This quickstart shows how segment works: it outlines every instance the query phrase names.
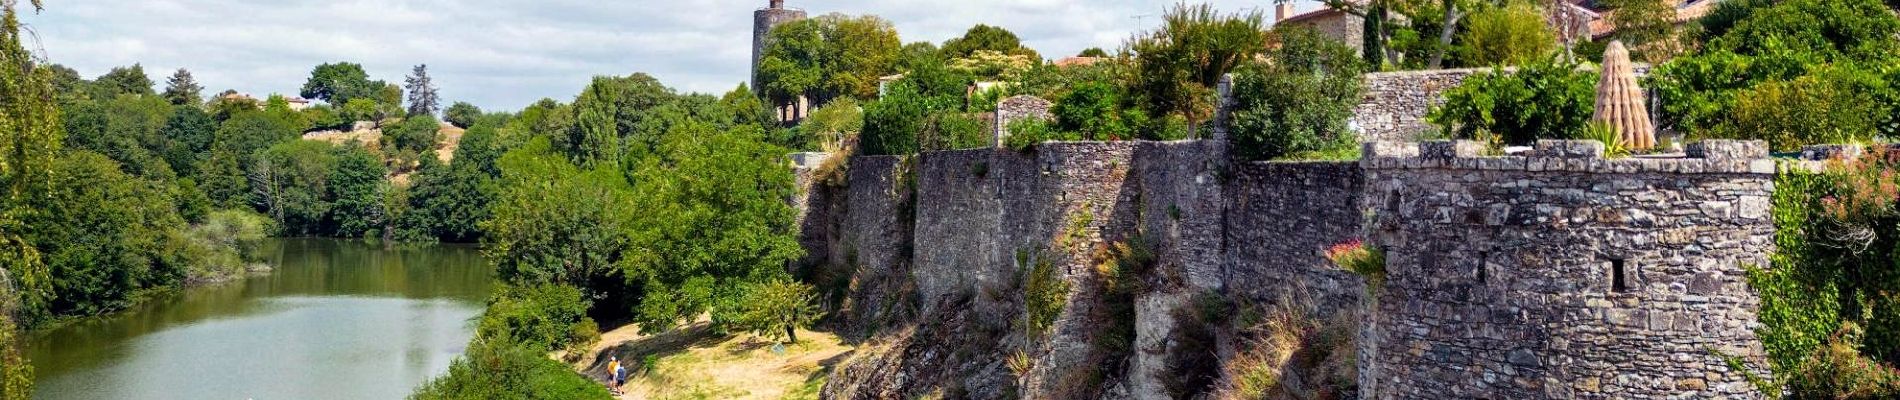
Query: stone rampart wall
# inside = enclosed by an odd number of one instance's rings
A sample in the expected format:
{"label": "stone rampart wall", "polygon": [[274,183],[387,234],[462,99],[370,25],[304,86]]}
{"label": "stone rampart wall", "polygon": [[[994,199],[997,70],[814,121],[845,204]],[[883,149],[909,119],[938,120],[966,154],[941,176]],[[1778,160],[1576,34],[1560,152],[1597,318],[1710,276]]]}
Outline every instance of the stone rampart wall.
{"label": "stone rampart wall", "polygon": [[1228,186],[1227,241],[1229,294],[1249,299],[1257,303],[1291,306],[1323,319],[1358,308],[1364,291],[1364,279],[1353,273],[1336,268],[1325,256],[1325,250],[1334,245],[1361,238],[1364,215],[1361,208],[1364,178],[1358,164],[1349,162],[1261,162],[1235,165],[1234,181]]}
{"label": "stone rampart wall", "polygon": [[1432,107],[1443,103],[1443,92],[1461,84],[1466,77],[1488,69],[1447,69],[1437,70],[1373,73],[1365,75],[1362,101],[1355,108],[1349,123],[1359,131],[1361,140],[1365,142],[1378,142],[1385,141],[1398,142],[1417,141],[1418,135],[1432,129],[1425,117]]}
{"label": "stone rampart wall", "polygon": [[1744,280],[1747,265],[1766,265],[1774,230],[1769,211],[1774,166],[1761,143],[1720,142],[1691,145],[1692,158],[1602,160],[1600,143],[1540,142],[1536,157],[1477,157],[1477,144],[1436,142],[1417,147],[1369,145],[1365,166],[1374,244],[1386,249],[1388,276],[1370,322],[1374,337],[1360,341],[1369,369],[1360,381],[1369,398],[1755,398],[1761,395],[1717,353],[1740,357],[1759,369],[1764,355],[1754,332],[1758,299]]}

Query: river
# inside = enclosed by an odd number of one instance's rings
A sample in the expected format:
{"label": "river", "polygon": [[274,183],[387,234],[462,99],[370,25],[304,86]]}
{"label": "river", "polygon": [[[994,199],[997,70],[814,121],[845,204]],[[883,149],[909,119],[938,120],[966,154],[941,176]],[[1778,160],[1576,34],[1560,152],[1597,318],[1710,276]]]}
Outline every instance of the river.
{"label": "river", "polygon": [[401,399],[423,382],[444,372],[472,335],[471,319],[479,313],[491,284],[491,271],[474,247],[438,246],[392,250],[357,242],[316,239],[273,240],[264,247],[275,271],[268,275],[160,296],[121,313],[79,322],[35,334],[28,350],[38,378],[34,399]]}

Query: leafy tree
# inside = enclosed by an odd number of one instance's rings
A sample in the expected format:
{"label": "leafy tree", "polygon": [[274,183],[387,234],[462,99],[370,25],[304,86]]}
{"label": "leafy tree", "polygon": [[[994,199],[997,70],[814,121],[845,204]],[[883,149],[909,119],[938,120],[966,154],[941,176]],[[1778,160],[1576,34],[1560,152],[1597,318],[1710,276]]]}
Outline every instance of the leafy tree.
{"label": "leafy tree", "polygon": [[920,41],[907,44],[900,48],[895,65],[895,71],[909,71],[914,69],[922,63],[942,63],[944,58],[939,48],[933,43]]}
{"label": "leafy tree", "polygon": [[765,95],[777,104],[788,104],[802,95],[816,104],[822,105],[837,97],[873,98],[877,95],[879,78],[894,72],[901,46],[897,33],[888,21],[874,16],[851,17],[839,14],[832,14],[782,25],[769,34],[766,48],[762,52],[758,81]]}
{"label": "leafy tree", "polygon": [[474,105],[466,102],[456,102],[447,108],[444,113],[444,120],[458,127],[466,129],[474,126],[476,120],[482,116],[482,111]]}
{"label": "leafy tree", "polygon": [[[743,82],[740,86],[722,96],[716,107],[726,110],[732,114],[731,126],[750,125],[770,130],[777,128],[778,122],[773,110]],[[780,138],[773,143],[790,148],[804,148],[797,145],[798,141],[787,138]],[[782,131],[789,130],[775,129]]]}
{"label": "leafy tree", "polygon": [[198,176],[197,164],[203,161],[212,146],[218,126],[209,114],[195,105],[180,105],[173,108],[173,112],[159,131],[159,135],[167,139],[167,144],[163,151],[163,156],[175,172],[182,176]]}
{"label": "leafy tree", "polygon": [[822,149],[826,151],[841,151],[847,142],[853,142],[865,126],[864,111],[856,100],[847,98],[838,100],[817,109],[798,127],[800,142],[813,144],[810,148]]}
{"label": "leafy tree", "polygon": [[[62,142],[58,110],[55,106],[56,93],[53,89],[53,68],[34,68],[39,64],[23,43],[15,2],[0,2],[0,133],[0,171],[0,400],[24,400],[30,398],[33,388],[33,371],[23,354],[18,326],[33,324],[31,310],[44,309],[51,284],[49,274],[39,251],[20,233],[26,230],[24,218],[36,212],[27,199],[44,198],[52,177],[53,158]],[[36,11],[41,5],[39,0],[30,0]],[[14,318],[30,318],[22,322]]]}
{"label": "leafy tree", "polygon": [[95,79],[93,85],[98,91],[96,99],[107,99],[121,95],[148,96],[156,95],[153,82],[147,75],[141,65],[135,64],[129,67],[115,67],[105,74]]}
{"label": "leafy tree", "polygon": [[1110,54],[1100,47],[1093,47],[1084,50],[1077,54],[1078,57],[1088,57],[1103,58],[1110,57]]}
{"label": "leafy tree", "polygon": [[211,100],[207,106],[208,110],[217,121],[226,121],[238,114],[257,110],[263,108],[263,104],[253,98],[242,96],[234,90],[226,90]]}
{"label": "leafy tree", "polygon": [[300,97],[322,100],[332,104],[348,104],[351,100],[362,98],[376,100],[378,92],[384,88],[384,83],[370,80],[368,75],[361,65],[347,62],[320,64],[312,70],[311,75],[300,91]]}
{"label": "leafy tree", "polygon": [[541,352],[561,350],[575,344],[586,345],[599,338],[596,331],[593,338],[575,334],[583,327],[595,324],[587,315],[590,304],[584,297],[582,291],[572,286],[553,284],[508,286],[489,300],[487,310],[478,322],[477,335],[488,340],[499,340]]}
{"label": "leafy tree", "polygon": [[296,140],[299,136],[295,127],[288,126],[282,121],[259,111],[251,111],[237,114],[219,126],[218,130],[214,132],[213,149],[227,149],[242,159],[282,142]]}
{"label": "leafy tree", "polygon": [[1517,3],[1509,6],[1486,8],[1471,15],[1468,28],[1461,37],[1461,43],[1458,48],[1460,57],[1467,65],[1502,66],[1522,65],[1545,58],[1555,51],[1555,35],[1545,22],[1545,17],[1531,4]]}
{"label": "leafy tree", "polygon": [[358,98],[351,100],[343,105],[340,115],[346,121],[381,121],[380,107],[374,100],[363,98]]}
{"label": "leafy tree", "polygon": [[1024,56],[1032,60],[1040,61],[1041,57],[1033,50],[1022,45],[1019,37],[1008,29],[982,24],[978,24],[967,31],[963,36],[946,41],[941,48],[944,56],[951,59],[971,57],[979,51],[993,51],[1007,55]]}
{"label": "leafy tree", "polygon": [[414,67],[412,74],[405,79],[405,87],[408,93],[408,101],[409,107],[406,112],[410,115],[425,115],[434,116],[441,108],[437,90],[428,74],[426,64],[421,64]]}
{"label": "leafy tree", "polygon": [[1128,94],[1125,89],[1109,82],[1087,81],[1078,84],[1065,96],[1052,107],[1051,112],[1055,119],[1055,129],[1076,133],[1086,140],[1114,140],[1134,138],[1137,127],[1124,115],[1128,105]]}
{"label": "leafy tree", "polygon": [[[571,164],[566,156],[557,153],[545,138],[536,138],[503,155],[498,164],[502,172],[501,189],[491,205],[493,216],[480,225],[485,235],[485,252],[496,265],[498,278],[515,285],[560,283],[578,286],[591,294],[602,293],[604,288],[619,289],[623,280],[615,267],[621,260],[634,214],[658,212],[632,206],[633,190],[617,165],[583,169]],[[607,281],[611,286],[594,286]]]}
{"label": "leafy tree", "polygon": [[302,119],[308,122],[312,129],[325,130],[342,130],[349,129],[352,121],[346,121],[336,108],[329,105],[319,105],[306,108],[302,111]]}
{"label": "leafy tree", "polygon": [[1446,102],[1432,110],[1427,117],[1432,123],[1461,138],[1498,141],[1508,145],[1529,145],[1540,139],[1567,139],[1581,137],[1594,111],[1595,89],[1598,73],[1578,70],[1575,65],[1547,60],[1520,68],[1515,72],[1490,72],[1471,75],[1460,85],[1446,92]]}
{"label": "leafy tree", "polygon": [[380,158],[361,146],[351,145],[333,148],[334,161],[332,169],[327,172],[327,198],[332,201],[329,216],[335,235],[341,237],[371,237],[385,229],[390,219],[383,204],[386,172]]}
{"label": "leafy tree", "polygon": [[406,116],[406,111],[403,107],[403,102],[404,92],[402,87],[394,84],[386,84],[377,92],[378,120],[393,118],[398,118]]}
{"label": "leafy tree", "polygon": [[295,236],[321,235],[333,232],[326,226],[331,212],[331,176],[338,167],[338,153],[333,145],[324,142],[296,140],[279,143],[258,154],[246,174],[251,188],[251,203],[264,212],[287,234]]}
{"label": "leafy tree", "polygon": [[919,149],[918,134],[922,129],[922,121],[931,108],[926,99],[913,84],[898,84],[883,98],[864,106],[864,129],[861,135],[861,154],[870,155],[903,155],[916,153]]}
{"label": "leafy tree", "polygon": [[758,128],[743,127],[720,132],[705,124],[688,124],[669,133],[655,156],[640,161],[627,176],[639,177],[632,188],[634,213],[628,245],[629,253],[621,264],[629,281],[640,283],[643,292],[635,319],[645,327],[663,328],[711,310],[717,319],[737,310],[713,307],[739,298],[741,284],[783,277],[785,264],[803,255],[796,241],[793,209],[784,201],[797,191],[790,171],[781,164],[785,149],[765,143]]}
{"label": "leafy tree", "polygon": [[465,134],[452,164],[425,163],[416,176],[409,200],[414,209],[409,226],[428,232],[440,240],[455,242],[474,242],[482,237],[481,222],[490,218],[490,203],[497,195],[499,189],[491,172],[496,155],[491,148],[496,134],[493,126],[479,125]]}
{"label": "leafy tree", "polygon": [[65,107],[67,135],[66,140],[67,147],[90,150],[104,154],[126,165],[127,171],[137,175],[166,177],[172,173],[157,153],[163,150],[166,139],[158,133],[171,113],[171,106],[164,100],[155,96],[139,96],[123,95],[103,100],[74,102]]}
{"label": "leafy tree", "polygon": [[439,136],[440,124],[434,117],[427,114],[419,114],[406,118],[396,125],[385,128],[382,140],[383,147],[391,152],[405,151],[432,157],[440,140]]}
{"label": "leafy tree", "polygon": [[64,152],[56,162],[52,189],[46,197],[29,200],[39,212],[31,215],[27,237],[45,258],[52,280],[52,297],[45,311],[54,314],[92,314],[119,309],[130,304],[132,293],[138,289],[182,280],[183,265],[160,263],[160,246],[168,230],[183,226],[184,222],[176,213],[167,188],[124,174],[116,162],[100,154],[78,150]]}
{"label": "leafy tree", "polygon": [[742,302],[738,324],[755,334],[774,340],[782,339],[789,343],[797,343],[796,331],[813,325],[823,314],[817,303],[817,297],[811,285],[784,279],[774,280],[751,284],[744,289],[745,297]]}
{"label": "leafy tree", "polygon": [[195,106],[202,101],[203,86],[197,83],[190,71],[180,67],[167,81],[167,86],[163,96],[174,105],[191,105]]}
{"label": "leafy tree", "polygon": [[1678,54],[1680,45],[1676,35],[1676,24],[1677,12],[1672,3],[1656,0],[1610,0],[1603,2],[1605,6],[1613,11],[1607,17],[1616,28],[1614,38],[1623,42],[1629,47],[1635,59],[1653,63],[1660,63]]}
{"label": "leafy tree", "polygon": [[1242,68],[1234,83],[1235,108],[1230,136],[1234,153],[1243,160],[1262,160],[1288,157],[1309,158],[1323,152],[1350,152],[1357,142],[1346,123],[1359,100],[1362,90],[1363,59],[1350,48],[1311,29],[1289,27],[1274,30],[1274,37],[1279,46],[1267,53],[1269,61]]}
{"label": "leafy tree", "polygon": [[1131,41],[1130,50],[1135,56],[1135,77],[1131,90],[1139,95],[1137,102],[1152,115],[1181,115],[1192,123],[1207,120],[1213,113],[1213,90],[1222,76],[1244,61],[1251,59],[1265,49],[1262,15],[1258,12],[1224,15],[1217,12],[1209,5],[1183,5],[1171,8],[1164,18],[1164,26],[1159,30],[1139,35]]}

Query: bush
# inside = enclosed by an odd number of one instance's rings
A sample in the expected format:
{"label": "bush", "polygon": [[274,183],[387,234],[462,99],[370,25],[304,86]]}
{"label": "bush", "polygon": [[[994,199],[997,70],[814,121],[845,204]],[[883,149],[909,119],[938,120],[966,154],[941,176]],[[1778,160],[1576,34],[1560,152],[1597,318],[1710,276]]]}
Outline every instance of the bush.
{"label": "bush", "polygon": [[546,358],[543,352],[504,341],[476,339],[463,356],[452,363],[447,374],[424,383],[408,398],[416,400],[538,399],[558,400],[577,399],[612,399],[606,386],[572,371],[565,364]]}
{"label": "bush", "polygon": [[1464,64],[1475,66],[1506,66],[1527,64],[1547,57],[1553,53],[1557,42],[1543,15],[1537,7],[1528,3],[1519,2],[1503,7],[1490,7],[1470,15],[1458,48],[1458,54]]}
{"label": "bush", "polygon": [[784,340],[790,343],[797,343],[796,330],[809,327],[822,317],[823,313],[819,310],[816,295],[811,285],[782,279],[748,285],[740,305],[741,311],[737,325],[757,335],[773,340]]}
{"label": "bush", "polygon": [[1256,63],[1243,68],[1236,74],[1233,91],[1235,104],[1231,137],[1235,154],[1244,160],[1262,160],[1286,158],[1353,147],[1357,142],[1347,123],[1362,92],[1363,61],[1352,49],[1311,29],[1292,28],[1276,30],[1274,34],[1281,46],[1268,52],[1271,62]]}
{"label": "bush", "polygon": [[984,122],[971,114],[948,112],[934,113],[926,118],[925,130],[919,135],[921,150],[930,151],[983,148],[991,146],[993,138],[985,128]]}
{"label": "bush", "polygon": [[[598,338],[598,327],[585,315],[590,305],[577,287],[554,284],[529,286],[509,286],[489,301],[488,309],[478,323],[477,336],[485,339],[504,341],[526,349],[543,353],[573,347],[584,348]],[[585,334],[590,326],[595,333],[591,336]]]}
{"label": "bush", "polygon": [[1064,280],[1054,262],[1052,255],[1040,251],[1034,252],[1025,252],[1018,253],[1018,262],[1022,275],[1022,296],[1024,305],[1023,328],[1025,333],[1034,337],[1045,335],[1053,326],[1066,304],[1071,286]]}
{"label": "bush", "polygon": [[422,115],[404,119],[401,123],[385,129],[382,139],[382,143],[387,152],[392,153],[405,150],[434,157],[433,152],[439,142],[438,133],[440,129],[440,123],[432,116]]}
{"label": "bush", "polygon": [[1598,73],[1578,70],[1575,65],[1551,61],[1545,61],[1524,67],[1515,72],[1488,72],[1471,75],[1460,85],[1446,92],[1446,103],[1432,109],[1426,119],[1459,138],[1501,142],[1507,145],[1529,145],[1540,139],[1573,139],[1583,134],[1594,112],[1595,86],[1598,80]]}
{"label": "bush", "polygon": [[1877,103],[1870,95],[1853,87],[1852,80],[1865,75],[1849,67],[1831,67],[1819,72],[1789,81],[1768,82],[1737,92],[1732,106],[1723,113],[1726,118],[1703,136],[1721,138],[1765,140],[1778,151],[1796,151],[1807,144],[1858,143],[1870,141],[1878,131],[1881,115],[1890,109]]}
{"label": "bush", "polygon": [[1326,251],[1326,257],[1340,268],[1361,275],[1367,279],[1369,290],[1375,292],[1383,285],[1386,275],[1386,259],[1382,250],[1368,246],[1361,240],[1356,239],[1335,245]]}
{"label": "bush", "polygon": [[1027,151],[1042,143],[1052,141],[1065,141],[1080,140],[1080,137],[1068,132],[1059,131],[1047,121],[1042,119],[1029,118],[1012,121],[1007,128],[1009,133],[1005,138],[1004,146],[1019,151]]}
{"label": "bush", "polygon": [[864,125],[860,141],[860,154],[871,155],[903,155],[916,153],[919,148],[917,137],[923,126],[923,120],[930,110],[925,99],[909,85],[900,84],[883,98],[868,104],[864,107]]}

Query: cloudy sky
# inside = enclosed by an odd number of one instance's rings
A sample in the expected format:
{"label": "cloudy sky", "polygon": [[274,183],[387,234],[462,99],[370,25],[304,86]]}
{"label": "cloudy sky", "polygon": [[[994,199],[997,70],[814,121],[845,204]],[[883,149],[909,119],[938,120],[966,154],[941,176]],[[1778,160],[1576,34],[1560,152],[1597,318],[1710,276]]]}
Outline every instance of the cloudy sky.
{"label": "cloudy sky", "polygon": [[[45,12],[23,18],[48,57],[91,78],[119,65],[141,64],[159,84],[177,68],[189,68],[210,93],[230,89],[262,96],[271,93],[295,94],[315,64],[345,60],[363,64],[375,79],[400,82],[414,64],[427,64],[445,99],[472,102],[486,109],[517,109],[543,97],[568,101],[594,76],[648,72],[680,90],[721,93],[746,80],[750,59],[751,14],[767,0],[148,0],[53,0]],[[1049,57],[1070,55],[1089,47],[1114,48],[1133,32],[1154,26],[1171,0],[788,0],[788,6],[807,9],[813,16],[826,13],[874,14],[892,21],[905,42],[946,40],[979,23],[1003,26],[1020,34],[1027,44]],[[1271,17],[1273,0],[1208,0],[1222,10],[1260,9]],[[1297,1],[1301,12],[1319,7],[1312,0]]]}

